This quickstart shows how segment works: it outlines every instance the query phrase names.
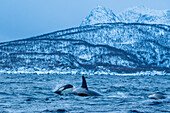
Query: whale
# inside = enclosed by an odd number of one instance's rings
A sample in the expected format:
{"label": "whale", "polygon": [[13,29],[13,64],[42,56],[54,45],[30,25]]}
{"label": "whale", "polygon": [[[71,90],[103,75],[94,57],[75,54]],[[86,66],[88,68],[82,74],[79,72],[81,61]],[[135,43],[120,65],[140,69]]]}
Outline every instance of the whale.
{"label": "whale", "polygon": [[60,95],[62,95],[71,94],[73,90],[73,85],[69,84],[65,85],[59,88],[55,91],[53,92],[56,93]]}
{"label": "whale", "polygon": [[163,93],[159,92],[157,92],[153,94],[148,96],[150,99],[155,99],[156,100],[161,99],[165,99],[166,98]]}
{"label": "whale", "polygon": [[87,84],[84,76],[82,76],[82,83],[81,87],[73,90],[73,92],[75,95],[84,96],[103,96],[101,94],[95,91],[89,90],[89,87],[88,89]]}
{"label": "whale", "polygon": [[80,88],[75,88],[74,90],[74,86],[70,84],[65,85],[59,88],[58,90],[54,91],[54,93],[56,93],[60,95],[72,94],[80,96],[103,96],[101,94],[95,91],[91,90],[89,90],[88,86],[87,88],[87,83],[85,78],[86,77],[82,76],[82,84]]}

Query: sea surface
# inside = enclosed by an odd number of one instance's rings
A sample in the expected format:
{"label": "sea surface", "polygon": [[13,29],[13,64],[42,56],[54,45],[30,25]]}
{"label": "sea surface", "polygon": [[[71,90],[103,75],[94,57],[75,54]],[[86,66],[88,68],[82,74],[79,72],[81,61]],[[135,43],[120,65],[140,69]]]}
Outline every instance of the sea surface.
{"label": "sea surface", "polygon": [[[86,79],[89,89],[94,90],[101,93],[103,96],[94,97],[94,96],[83,97],[72,95],[65,95],[63,96],[53,93],[54,89],[69,83],[77,87],[81,87],[81,75],[66,75],[44,74],[40,75],[36,74],[0,74],[0,113],[38,113],[55,112],[86,113],[104,113],[102,112],[109,113],[142,113],[140,112],[147,113],[170,113],[170,76],[168,75],[162,76],[158,75],[152,76],[146,75],[148,76],[125,76],[103,75],[85,75]],[[160,92],[164,93],[166,98],[158,100],[149,99],[148,96],[156,92]]]}

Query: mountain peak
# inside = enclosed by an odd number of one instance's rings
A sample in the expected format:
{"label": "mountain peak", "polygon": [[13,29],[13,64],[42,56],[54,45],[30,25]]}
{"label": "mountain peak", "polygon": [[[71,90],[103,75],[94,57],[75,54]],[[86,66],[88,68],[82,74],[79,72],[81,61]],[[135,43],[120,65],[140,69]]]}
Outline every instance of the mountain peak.
{"label": "mountain peak", "polygon": [[112,11],[112,10],[109,9],[102,6],[97,6],[96,8],[92,9],[92,10],[89,15],[90,16],[88,16],[82,21],[81,26],[88,25],[90,25],[98,23],[112,23],[117,21],[117,17],[116,16]]}
{"label": "mountain peak", "polygon": [[156,24],[165,24],[169,25],[169,21],[170,22],[168,14],[169,10],[159,10],[147,8],[143,6],[138,6],[130,8],[129,8],[122,12],[118,15],[119,19],[123,22],[130,23],[141,23]]}
{"label": "mountain peak", "polygon": [[167,10],[160,10],[148,8],[144,6],[135,6],[137,7],[128,8],[127,11],[134,11],[138,13],[145,14],[147,14],[155,16],[164,16],[164,12],[165,14]]}

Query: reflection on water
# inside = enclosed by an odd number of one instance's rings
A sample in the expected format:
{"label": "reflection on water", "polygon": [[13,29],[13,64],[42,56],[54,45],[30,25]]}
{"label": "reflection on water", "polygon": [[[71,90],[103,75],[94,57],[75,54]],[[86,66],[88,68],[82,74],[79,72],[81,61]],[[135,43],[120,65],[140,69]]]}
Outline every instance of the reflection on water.
{"label": "reflection on water", "polygon": [[[2,74],[4,75],[0,75],[0,112],[116,112],[114,113],[127,112],[131,113],[134,112],[170,112],[169,107],[170,109],[170,77],[168,76],[121,76],[99,75],[86,75],[86,78],[89,89],[94,90],[103,94],[105,96],[93,97],[81,97],[73,95],[62,96],[55,94],[52,92],[55,87],[59,88],[61,86],[69,83],[77,87],[81,86],[81,75],[33,75],[29,74],[25,75],[24,74],[14,75],[8,75]],[[158,91],[164,93],[166,98],[158,100],[149,99],[148,96]]]}

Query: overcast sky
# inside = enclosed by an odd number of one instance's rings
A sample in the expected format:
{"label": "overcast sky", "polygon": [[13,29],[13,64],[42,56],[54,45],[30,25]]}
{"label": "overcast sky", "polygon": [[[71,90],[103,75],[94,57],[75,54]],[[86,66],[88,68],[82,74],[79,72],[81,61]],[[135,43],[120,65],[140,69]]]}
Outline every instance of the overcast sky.
{"label": "overcast sky", "polygon": [[82,20],[89,14],[91,10],[99,5],[104,6],[110,9],[116,14],[128,8],[136,6],[143,6],[154,9],[158,9],[162,10],[165,9],[169,9],[170,0],[0,0],[0,42],[9,41],[19,39],[27,38],[29,37],[54,31],[68,28],[78,26],[80,25]]}

